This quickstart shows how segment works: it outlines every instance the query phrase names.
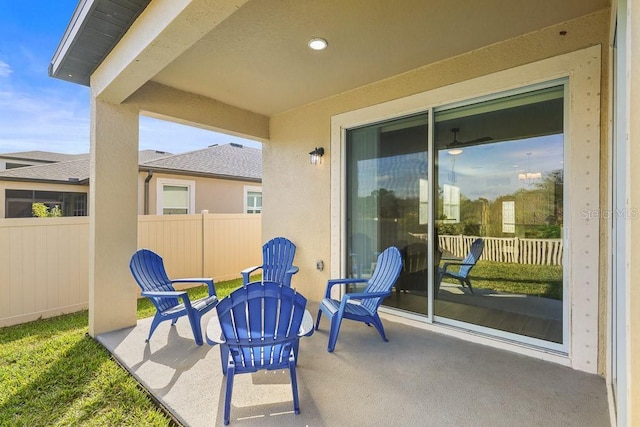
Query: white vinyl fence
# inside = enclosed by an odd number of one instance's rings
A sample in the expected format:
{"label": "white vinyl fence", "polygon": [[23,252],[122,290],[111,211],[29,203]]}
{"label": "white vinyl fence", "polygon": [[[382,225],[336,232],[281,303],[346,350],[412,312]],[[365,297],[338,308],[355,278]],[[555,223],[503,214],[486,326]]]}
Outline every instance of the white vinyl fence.
{"label": "white vinyl fence", "polygon": [[[485,243],[483,253],[481,259],[493,261],[513,263],[545,265],[562,265],[563,250],[562,239],[548,239],[510,238],[482,237]],[[454,256],[464,257],[468,252],[473,241],[478,238],[477,236],[455,235],[439,235],[439,247],[444,250],[451,252]]]}
{"label": "white vinyl fence", "polygon": [[[88,302],[89,217],[84,217],[0,219],[0,327],[7,326],[86,309]],[[199,276],[212,277],[217,281],[240,277],[240,271],[248,266],[261,264],[261,215],[251,214],[198,214],[194,215],[138,216],[138,248],[144,247],[156,251],[163,257],[169,277],[190,277]],[[132,286],[137,286],[132,278]]]}

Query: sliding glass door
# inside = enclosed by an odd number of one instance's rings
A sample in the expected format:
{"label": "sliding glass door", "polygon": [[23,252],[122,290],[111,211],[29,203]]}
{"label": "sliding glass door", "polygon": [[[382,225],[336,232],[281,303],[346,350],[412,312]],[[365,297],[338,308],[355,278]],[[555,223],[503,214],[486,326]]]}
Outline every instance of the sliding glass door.
{"label": "sliding glass door", "polygon": [[346,137],[347,158],[346,179],[347,184],[346,235],[347,270],[352,277],[368,278],[375,267],[377,254],[389,246],[396,246],[404,255],[404,268],[391,296],[383,304],[422,314],[427,314],[427,271],[428,195],[427,168],[428,114],[421,114],[349,130]]}
{"label": "sliding glass door", "polygon": [[[562,256],[564,151],[564,85],[559,85],[450,108],[436,109],[434,114],[437,161],[435,212],[443,277],[435,295],[435,315],[442,321],[451,320],[520,336],[559,344],[563,343],[563,275]],[[478,260],[468,258],[474,240],[482,251]]]}
{"label": "sliding glass door", "polygon": [[366,278],[372,273],[378,253],[392,244],[402,251],[404,263],[402,273],[385,305],[427,317],[431,320],[559,350],[564,348],[567,322],[563,268],[564,147],[565,85],[560,82],[453,105],[430,108],[424,113],[350,129],[346,133],[346,184],[345,263],[349,276]]}

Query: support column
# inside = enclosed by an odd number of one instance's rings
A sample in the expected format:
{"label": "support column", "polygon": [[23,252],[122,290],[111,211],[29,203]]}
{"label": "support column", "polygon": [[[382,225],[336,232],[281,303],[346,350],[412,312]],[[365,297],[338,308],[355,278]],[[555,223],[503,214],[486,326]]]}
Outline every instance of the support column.
{"label": "support column", "polygon": [[89,206],[90,220],[89,251],[89,334],[94,337],[101,333],[136,325],[136,307],[137,287],[128,268],[130,258],[137,248],[137,187],[138,165],[138,136],[139,114],[136,107],[110,104],[91,97],[91,162]]}

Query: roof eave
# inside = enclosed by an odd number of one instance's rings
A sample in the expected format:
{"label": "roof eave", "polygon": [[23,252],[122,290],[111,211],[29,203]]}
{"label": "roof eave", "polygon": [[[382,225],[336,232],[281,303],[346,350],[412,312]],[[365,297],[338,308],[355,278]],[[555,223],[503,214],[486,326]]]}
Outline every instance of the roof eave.
{"label": "roof eave", "polygon": [[149,166],[145,165],[145,166],[140,165],[139,170],[141,172],[147,172],[172,174],[184,176],[189,176],[209,178],[230,180],[239,181],[262,182],[262,178],[248,177],[227,175],[202,172],[180,170],[167,168]]}
{"label": "roof eave", "polygon": [[[139,5],[133,2],[128,3],[129,7],[133,7],[135,12],[123,20],[124,24],[122,32],[114,27],[109,27],[105,35],[112,40],[105,50],[94,50],[93,61],[81,63],[74,58],[73,51],[78,45],[95,45],[90,43],[92,35],[84,31],[93,14],[100,4],[105,4],[105,0],[80,0],[60,41],[48,67],[48,76],[90,87],[90,77],[118,43],[131,26],[148,5],[151,0],[142,1]],[[84,43],[78,42],[84,39]]]}

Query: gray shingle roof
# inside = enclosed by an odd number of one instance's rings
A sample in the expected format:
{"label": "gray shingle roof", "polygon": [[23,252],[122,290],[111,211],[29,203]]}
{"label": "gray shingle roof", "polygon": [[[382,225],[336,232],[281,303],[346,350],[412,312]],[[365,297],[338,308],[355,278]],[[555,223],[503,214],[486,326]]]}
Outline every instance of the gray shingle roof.
{"label": "gray shingle roof", "polygon": [[[219,146],[214,146],[204,149],[176,155],[156,150],[143,150],[139,152],[139,163],[141,168],[148,169],[159,169],[184,173],[192,173],[206,175],[212,175],[233,178],[261,179],[261,150],[242,146],[238,144],[227,144]],[[83,183],[89,179],[90,169],[90,158],[85,154],[78,159],[46,164],[30,166],[0,171],[0,180],[27,180]],[[7,156],[0,153],[0,157]]]}
{"label": "gray shingle roof", "polygon": [[17,152],[0,154],[0,158],[20,160],[28,161],[29,160],[44,162],[58,162],[83,158],[88,158],[90,154],[69,154],[52,152],[42,151],[28,151],[26,152]]}
{"label": "gray shingle roof", "polygon": [[162,151],[154,150],[139,150],[138,161],[140,165],[148,161],[174,155],[171,153]]}
{"label": "gray shingle roof", "polygon": [[262,171],[262,153],[260,149],[252,148],[233,143],[229,144],[211,146],[207,148],[148,161],[140,165],[146,169],[166,169],[238,178],[261,179]]}
{"label": "gray shingle roof", "polygon": [[14,180],[60,181],[71,182],[89,180],[90,162],[88,158],[81,158],[81,159],[38,165],[24,167],[0,171],[0,180],[5,178]]}

